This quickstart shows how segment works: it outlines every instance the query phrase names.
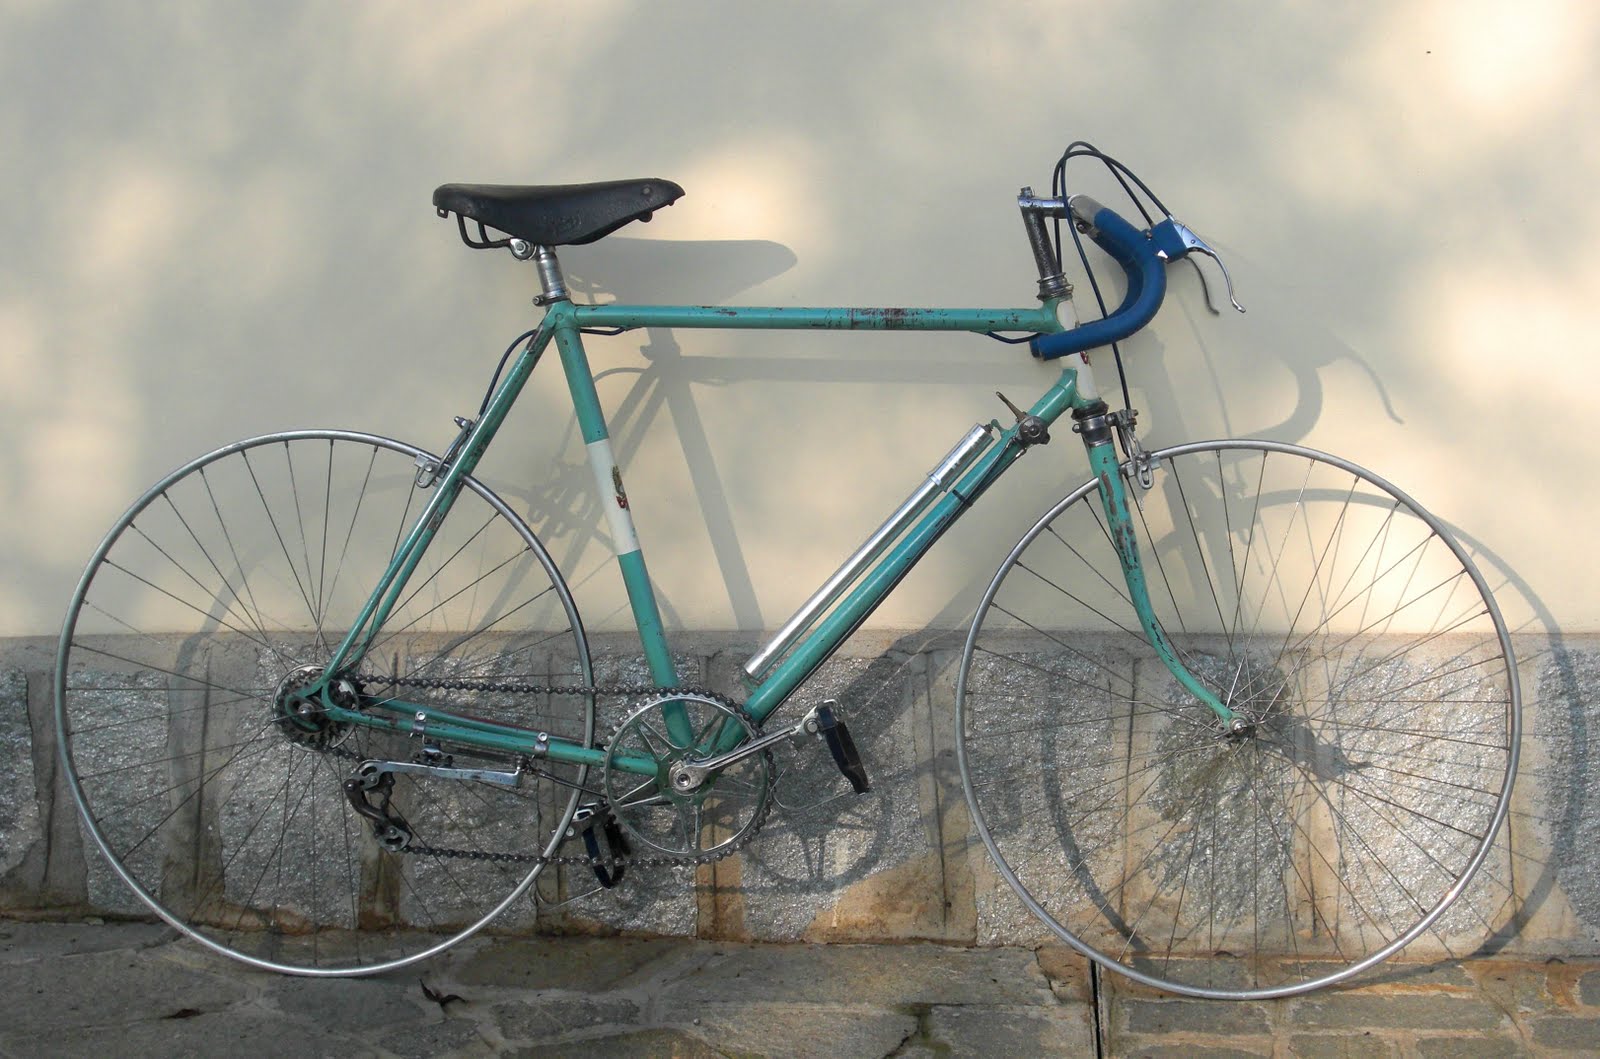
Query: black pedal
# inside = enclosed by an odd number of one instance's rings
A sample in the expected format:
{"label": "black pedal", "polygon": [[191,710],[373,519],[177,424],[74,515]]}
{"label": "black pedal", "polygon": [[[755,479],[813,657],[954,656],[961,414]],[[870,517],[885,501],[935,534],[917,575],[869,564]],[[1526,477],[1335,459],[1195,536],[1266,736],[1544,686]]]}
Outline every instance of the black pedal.
{"label": "black pedal", "polygon": [[[599,813],[585,822],[581,833],[593,870],[600,885],[606,889],[613,889],[623,880],[626,868],[626,863],[609,864],[610,858],[625,858],[632,852],[619,823],[611,812],[603,812],[603,822]],[[597,830],[606,838],[603,850]]]}
{"label": "black pedal", "polygon": [[858,751],[845,723],[837,718],[828,704],[823,704],[817,708],[818,732],[826,742],[836,765],[857,794],[870,792],[870,783]]}

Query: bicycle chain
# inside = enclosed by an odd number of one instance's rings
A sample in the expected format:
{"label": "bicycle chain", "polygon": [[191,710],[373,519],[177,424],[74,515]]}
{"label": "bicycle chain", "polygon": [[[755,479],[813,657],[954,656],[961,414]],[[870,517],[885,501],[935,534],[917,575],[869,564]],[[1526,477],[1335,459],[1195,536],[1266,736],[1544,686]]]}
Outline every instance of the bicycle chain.
{"label": "bicycle chain", "polygon": [[[743,709],[727,697],[708,690],[690,686],[663,688],[651,685],[543,685],[448,678],[405,677],[357,672],[347,678],[361,686],[372,684],[424,689],[570,697],[584,696],[633,697],[644,695],[664,697],[675,693],[708,697],[726,703],[744,717]],[[759,830],[759,826],[743,839],[717,852],[685,857],[617,855],[603,857],[534,854],[408,845],[400,851],[407,854],[499,863],[538,864],[587,867],[614,870],[630,866],[651,867],[673,867],[685,864],[708,864],[725,858],[747,844]],[[366,760],[363,756],[338,746],[323,748],[338,757],[357,761]],[[578,832],[571,832],[564,841],[577,837]]]}

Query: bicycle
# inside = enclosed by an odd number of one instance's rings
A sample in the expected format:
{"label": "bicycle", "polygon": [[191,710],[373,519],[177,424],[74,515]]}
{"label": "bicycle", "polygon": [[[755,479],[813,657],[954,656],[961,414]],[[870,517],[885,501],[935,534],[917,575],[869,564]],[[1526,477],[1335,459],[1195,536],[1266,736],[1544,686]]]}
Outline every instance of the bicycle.
{"label": "bicycle", "polygon": [[[773,746],[817,738],[856,792],[868,789],[866,769],[832,701],[779,724],[773,715],[985,490],[1066,417],[1086,448],[1091,477],[1047,511],[1001,562],[965,637],[957,678],[957,758],[974,830],[1000,874],[1047,930],[1106,967],[1177,994],[1239,998],[1297,994],[1356,975],[1433,929],[1488,856],[1507,811],[1518,758],[1520,695],[1511,641],[1484,579],[1444,525],[1389,483],[1347,461],[1292,444],[1239,439],[1144,450],[1130,405],[1114,412],[1096,389],[1088,353],[1141,330],[1161,306],[1169,263],[1215,254],[1123,164],[1077,143],[1058,162],[1048,199],[1025,188],[1017,200],[1039,276],[1035,308],[877,309],[574,304],[556,255],[672,205],[684,192],[664,179],[537,187],[443,185],[432,201],[466,243],[535,264],[544,317],[505,351],[480,408],[440,455],[372,434],[308,429],[237,441],[177,468],[140,497],[104,537],[77,587],[60,637],[55,690],[61,761],[89,835],[142,905],[210,949],[264,969],[327,976],[389,971],[435,954],[499,918],[512,929],[536,924],[538,901],[517,902],[549,871],[557,900],[587,873],[608,889],[630,868],[710,861],[739,849],[759,831],[772,804]],[[644,327],[962,332],[1028,342],[1034,356],[1064,364],[1060,379],[1028,407],[970,429],[886,521],[743,667],[744,701],[679,681],[582,340]],[[553,344],[564,370],[650,677],[630,687],[598,683],[578,609],[557,566],[525,521],[472,473],[535,367]],[[1063,222],[1092,281],[1084,234],[1122,267],[1128,292],[1116,310],[1079,325],[1062,265]],[[1143,228],[1065,185],[1069,160],[1103,163],[1144,216]],[[596,701],[627,700],[615,731],[598,730]]]}

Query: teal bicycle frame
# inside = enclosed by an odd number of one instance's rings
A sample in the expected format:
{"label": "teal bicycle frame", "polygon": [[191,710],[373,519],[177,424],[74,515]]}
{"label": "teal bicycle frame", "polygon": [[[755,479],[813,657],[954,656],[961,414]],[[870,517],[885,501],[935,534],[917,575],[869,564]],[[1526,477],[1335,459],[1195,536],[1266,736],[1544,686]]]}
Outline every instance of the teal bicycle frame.
{"label": "teal bicycle frame", "polygon": [[[933,309],[576,305],[564,298],[550,301],[542,322],[434,481],[434,494],[398,548],[384,576],[319,679],[301,693],[319,696],[329,716],[338,722],[402,732],[426,730],[429,739],[587,766],[605,764],[606,752],[554,736],[393,698],[371,698],[355,710],[335,702],[333,683],[338,674],[355,670],[392,610],[463,484],[473,471],[552,340],[558,349],[578,422],[600,489],[615,491],[606,511],[617,559],[653,682],[664,689],[680,683],[609,442],[609,433],[581,336],[584,329],[676,328],[1060,333],[1057,297],[1033,309]],[[1096,395],[1080,388],[1078,367],[1069,367],[1011,428],[988,425],[992,443],[981,444],[954,483],[926,503],[919,517],[854,580],[854,585],[759,678],[747,678],[746,715],[758,726],[855,631],[953,523],[1037,440],[1023,435],[1025,418],[1048,426],[1070,411],[1089,417],[1106,410]],[[1084,437],[1133,603],[1148,638],[1173,674],[1228,724],[1234,715],[1188,672],[1171,649],[1150,607],[1114,444],[1107,435],[1094,443]],[[654,777],[659,765],[653,759],[617,756],[610,767]],[[663,717],[676,739],[689,739],[687,715],[668,704]],[[709,751],[725,751],[739,741],[731,727]]]}

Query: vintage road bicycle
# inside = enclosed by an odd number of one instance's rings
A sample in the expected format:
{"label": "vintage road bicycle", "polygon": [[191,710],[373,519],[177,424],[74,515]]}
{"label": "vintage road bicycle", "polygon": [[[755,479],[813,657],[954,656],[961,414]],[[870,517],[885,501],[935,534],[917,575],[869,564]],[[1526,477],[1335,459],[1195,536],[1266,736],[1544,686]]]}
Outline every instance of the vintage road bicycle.
{"label": "vintage road bicycle", "polygon": [[[773,804],[774,747],[792,739],[825,750],[858,793],[869,779],[835,701],[801,702],[786,720],[775,715],[963,513],[1023,456],[1071,428],[1088,453],[1089,479],[1050,508],[1002,560],[969,628],[957,673],[957,758],[973,826],[999,874],[1050,932],[1105,966],[1166,990],[1215,998],[1302,993],[1367,969],[1425,934],[1449,951],[1477,946],[1493,923],[1481,913],[1445,914],[1496,848],[1516,773],[1521,716],[1513,645],[1483,577],[1443,523],[1382,478],[1331,455],[1271,440],[1210,441],[1146,451],[1129,406],[1113,411],[1095,387],[1087,353],[1139,332],[1161,307],[1169,264],[1213,251],[1120,162],[1075,143],[1056,166],[1050,198],[1023,189],[1017,201],[1039,276],[1036,306],[998,309],[651,306],[574,303],[556,255],[672,205],[683,189],[660,179],[539,187],[443,185],[433,202],[471,247],[502,249],[537,267],[543,319],[506,351],[481,407],[441,454],[350,430],[298,430],[231,443],[174,470],[138,499],[98,546],[73,596],[59,644],[55,692],[61,760],[89,836],[115,872],[90,871],[90,902],[140,915],[147,908],[205,946],[258,967],[309,975],[373,974],[424,959],[490,924],[536,931],[551,904],[621,883],[625,871],[719,859],[758,834]],[[868,539],[742,667],[739,693],[685,683],[669,648],[583,339],[644,328],[956,331],[1021,342],[1062,373],[1033,403],[966,432]],[[643,651],[639,675],[599,670],[563,574],[520,514],[472,475],[530,376],[553,346],[564,373]],[[1065,228],[1086,270],[1085,234],[1126,273],[1117,309],[1079,325],[1061,262]],[[1107,168],[1144,218],[1139,225],[1066,186],[1070,161]],[[980,937],[1018,931],[1002,888],[980,896]]]}

